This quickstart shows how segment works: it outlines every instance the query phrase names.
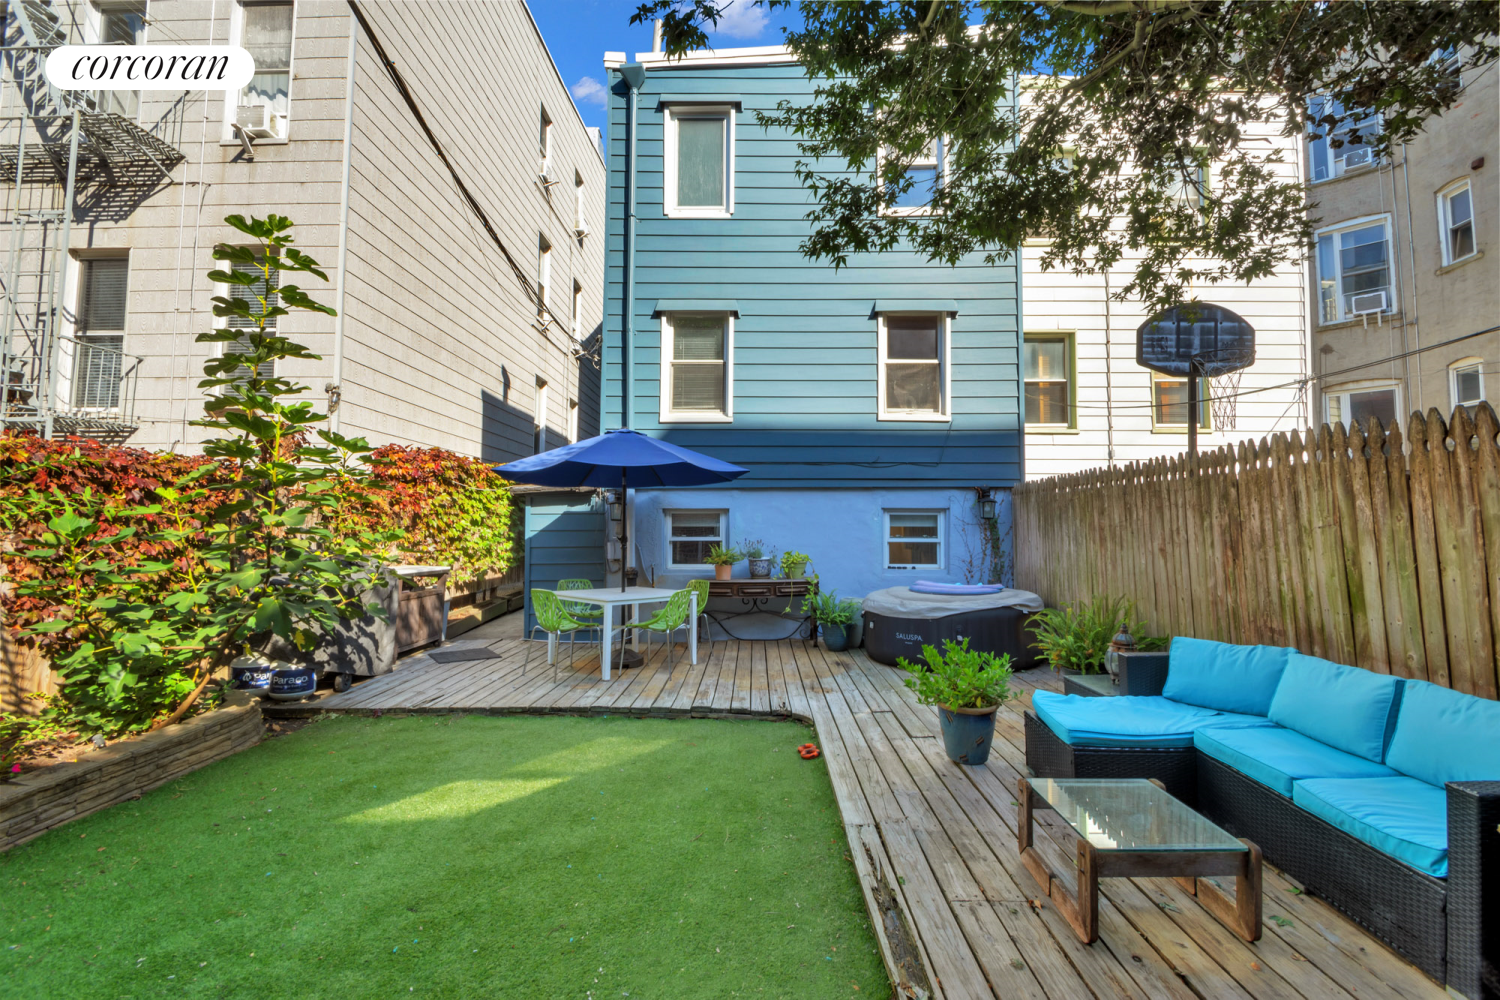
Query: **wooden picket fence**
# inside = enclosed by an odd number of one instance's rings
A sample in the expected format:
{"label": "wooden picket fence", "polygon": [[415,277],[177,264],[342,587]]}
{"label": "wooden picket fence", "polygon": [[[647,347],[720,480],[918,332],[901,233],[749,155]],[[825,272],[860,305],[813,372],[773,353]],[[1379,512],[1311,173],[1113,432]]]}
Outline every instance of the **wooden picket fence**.
{"label": "wooden picket fence", "polygon": [[1024,483],[1013,490],[1016,586],[1036,592],[1053,606],[1101,595],[1130,596],[1154,634],[1194,636],[1225,641],[1289,646],[1338,662],[1428,681],[1496,699],[1500,663],[1500,425],[1490,405],[1481,403],[1474,415],[1459,406],[1446,423],[1437,410],[1412,414],[1403,438],[1400,428],[1324,426],[1304,437],[1296,431],[1203,453],[1193,465],[1185,455]]}

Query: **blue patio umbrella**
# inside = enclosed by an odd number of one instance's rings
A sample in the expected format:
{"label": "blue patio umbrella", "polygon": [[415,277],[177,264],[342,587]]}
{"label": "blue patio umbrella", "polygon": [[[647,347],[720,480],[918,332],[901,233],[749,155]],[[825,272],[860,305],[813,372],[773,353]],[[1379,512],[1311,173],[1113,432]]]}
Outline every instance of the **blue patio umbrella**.
{"label": "blue patio umbrella", "polygon": [[[732,481],[749,470],[623,427],[604,434],[496,467],[499,473],[514,481],[537,485],[564,487],[594,486],[605,487],[620,486],[623,505],[628,487],[700,485]],[[624,511],[620,534],[622,560],[627,538],[628,511]],[[626,588],[622,571],[622,591]]]}

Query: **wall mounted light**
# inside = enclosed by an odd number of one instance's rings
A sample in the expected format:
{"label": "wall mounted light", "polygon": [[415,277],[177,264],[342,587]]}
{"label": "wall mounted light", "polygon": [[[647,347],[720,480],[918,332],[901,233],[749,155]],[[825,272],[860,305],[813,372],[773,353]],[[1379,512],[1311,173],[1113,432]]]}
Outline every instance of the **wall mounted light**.
{"label": "wall mounted light", "polygon": [[610,521],[619,522],[623,520],[623,495],[621,491],[613,490],[603,490],[602,495],[603,501],[608,506]]}
{"label": "wall mounted light", "polygon": [[998,502],[991,491],[986,488],[980,488],[978,502],[980,517],[985,520],[995,521],[998,516]]}

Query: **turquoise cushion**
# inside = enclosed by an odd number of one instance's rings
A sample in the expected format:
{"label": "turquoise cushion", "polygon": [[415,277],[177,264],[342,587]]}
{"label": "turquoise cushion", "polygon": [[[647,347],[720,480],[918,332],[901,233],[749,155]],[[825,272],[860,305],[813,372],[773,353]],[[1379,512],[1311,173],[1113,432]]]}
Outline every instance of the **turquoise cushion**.
{"label": "turquoise cushion", "polygon": [[1440,878],[1447,875],[1448,841],[1446,823],[1446,794],[1443,789],[1407,776],[1377,778],[1325,778],[1296,781],[1293,790],[1293,802],[1345,832],[1412,867]]}
{"label": "turquoise cushion", "polygon": [[1475,780],[1500,780],[1500,702],[1471,696],[1423,681],[1406,681],[1395,727],[1385,761],[1399,771],[1437,786],[1452,781]]}
{"label": "turquoise cushion", "polygon": [[1398,678],[1348,666],[1293,652],[1271,704],[1268,715],[1272,722],[1344,751],[1377,762],[1382,762],[1401,682]]}
{"label": "turquoise cushion", "polygon": [[1265,718],[1228,714],[1178,703],[1159,696],[1090,697],[1038,691],[1033,694],[1032,707],[1039,720],[1046,724],[1064,743],[1074,746],[1117,747],[1187,747],[1192,745],[1194,729],[1204,724],[1229,725],[1267,725]]}
{"label": "turquoise cushion", "polygon": [[1244,646],[1178,636],[1172,639],[1169,649],[1168,673],[1162,693],[1168,699],[1221,711],[1266,717],[1291,648],[1266,646]]}
{"label": "turquoise cushion", "polygon": [[1193,744],[1199,751],[1228,765],[1285,796],[1292,796],[1294,781],[1312,778],[1365,778],[1397,776],[1392,768],[1333,748],[1294,731],[1273,725],[1239,728],[1205,725],[1194,733]]}

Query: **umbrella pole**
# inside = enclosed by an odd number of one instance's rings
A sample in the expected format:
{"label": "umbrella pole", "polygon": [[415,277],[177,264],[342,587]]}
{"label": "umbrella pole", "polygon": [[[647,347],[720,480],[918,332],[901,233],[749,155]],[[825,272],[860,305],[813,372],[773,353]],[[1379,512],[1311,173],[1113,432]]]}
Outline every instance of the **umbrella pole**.
{"label": "umbrella pole", "polygon": [[626,573],[628,558],[628,507],[627,474],[626,469],[622,466],[621,492],[622,516],[620,535],[621,547],[621,592],[624,593],[626,589]]}

